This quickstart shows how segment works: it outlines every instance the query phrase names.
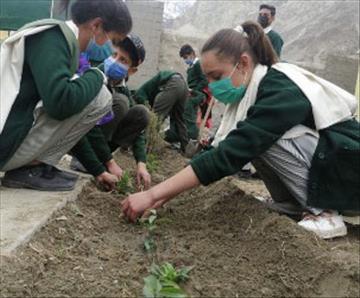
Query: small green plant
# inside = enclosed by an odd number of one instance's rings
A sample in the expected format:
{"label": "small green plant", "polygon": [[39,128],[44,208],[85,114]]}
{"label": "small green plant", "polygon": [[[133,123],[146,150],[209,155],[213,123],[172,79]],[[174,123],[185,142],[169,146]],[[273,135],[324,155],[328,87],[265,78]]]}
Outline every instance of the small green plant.
{"label": "small green plant", "polygon": [[129,173],[130,172],[124,171],[122,176],[119,182],[117,183],[116,187],[119,194],[123,194],[125,195],[130,193],[134,191],[134,188],[133,179]]}
{"label": "small green plant", "polygon": [[146,165],[149,172],[151,174],[155,173],[158,170],[159,166],[159,160],[157,154],[153,153],[149,153],[147,156],[147,161]]}
{"label": "small green plant", "polygon": [[150,210],[150,216],[147,218],[141,219],[139,220],[140,224],[146,227],[148,233],[144,241],[144,249],[148,252],[152,251],[156,249],[156,243],[155,241],[153,232],[154,232],[157,226],[155,222],[157,219],[157,214],[156,210]]}
{"label": "small green plant", "polygon": [[183,289],[178,284],[185,282],[189,279],[189,273],[193,267],[184,267],[178,270],[171,264],[165,261],[164,265],[159,266],[153,263],[150,269],[150,275],[144,278],[144,283],[143,293],[145,298],[184,298],[188,296]]}

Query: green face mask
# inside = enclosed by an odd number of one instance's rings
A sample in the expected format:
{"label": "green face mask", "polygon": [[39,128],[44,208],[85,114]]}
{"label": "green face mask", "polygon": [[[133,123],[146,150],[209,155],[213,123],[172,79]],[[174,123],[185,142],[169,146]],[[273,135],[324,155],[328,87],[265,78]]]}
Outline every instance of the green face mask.
{"label": "green face mask", "polygon": [[235,87],[232,83],[231,78],[234,71],[237,66],[236,64],[235,67],[230,76],[225,78],[218,81],[213,82],[209,84],[209,87],[214,97],[225,104],[230,104],[241,101],[244,96],[246,92],[246,87],[243,83],[240,87]]}

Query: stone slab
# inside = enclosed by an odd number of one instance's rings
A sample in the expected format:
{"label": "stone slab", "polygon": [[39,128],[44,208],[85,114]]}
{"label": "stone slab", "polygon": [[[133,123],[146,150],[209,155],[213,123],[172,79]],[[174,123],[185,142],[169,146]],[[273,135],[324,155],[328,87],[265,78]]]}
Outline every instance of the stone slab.
{"label": "stone slab", "polygon": [[0,186],[0,255],[10,255],[21,245],[29,241],[34,233],[44,226],[53,213],[63,207],[68,202],[76,199],[85,185],[89,182],[89,178],[85,177],[80,177],[74,190],[69,192],[44,192],[25,189],[11,189]]}

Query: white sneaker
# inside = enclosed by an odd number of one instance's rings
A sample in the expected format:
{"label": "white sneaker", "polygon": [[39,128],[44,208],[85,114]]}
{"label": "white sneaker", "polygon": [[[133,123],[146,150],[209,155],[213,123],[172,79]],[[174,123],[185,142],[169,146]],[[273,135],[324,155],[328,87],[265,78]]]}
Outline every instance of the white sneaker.
{"label": "white sneaker", "polygon": [[323,239],[329,239],[337,237],[344,236],[347,234],[347,229],[343,220],[342,216],[335,212],[330,213],[328,212],[324,212],[318,216],[312,215],[306,216],[305,218],[297,223],[305,229],[313,232]]}

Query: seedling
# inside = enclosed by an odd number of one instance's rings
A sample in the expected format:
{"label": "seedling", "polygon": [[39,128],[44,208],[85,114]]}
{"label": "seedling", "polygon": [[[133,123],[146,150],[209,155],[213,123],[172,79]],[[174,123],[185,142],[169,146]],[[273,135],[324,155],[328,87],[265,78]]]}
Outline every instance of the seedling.
{"label": "seedling", "polygon": [[156,228],[157,227],[155,222],[157,218],[157,214],[156,210],[150,210],[150,216],[147,218],[141,219],[139,220],[140,224],[146,227],[148,234],[144,241],[144,247],[147,252],[148,252],[152,251],[156,249],[156,242],[155,242],[153,233]]}
{"label": "seedling", "polygon": [[150,275],[144,278],[144,284],[143,293],[146,298],[186,298],[187,296],[184,290],[180,287],[178,283],[185,282],[189,279],[188,273],[192,270],[192,267],[184,267],[177,271],[174,266],[167,262],[160,266],[153,264],[150,269]]}
{"label": "seedling", "polygon": [[155,209],[151,209],[153,210],[150,210],[150,216],[146,218],[143,218],[139,220],[140,224],[147,228],[147,230],[151,232],[155,230],[157,226],[156,225],[155,221],[157,220],[157,211]]}
{"label": "seedling", "polygon": [[161,281],[168,281],[177,283],[182,282],[186,282],[189,278],[188,273],[194,268],[192,267],[184,267],[178,270],[176,270],[174,266],[170,263],[166,261],[163,265],[159,266],[155,264],[152,264],[150,271],[150,273],[156,277]]}
{"label": "seedling", "polygon": [[148,171],[152,174],[158,170],[159,165],[159,161],[158,156],[154,153],[149,153],[147,156],[147,163],[146,163]]}
{"label": "seedling", "polygon": [[120,180],[117,184],[116,187],[119,194],[123,194],[125,195],[130,193],[134,191],[133,180],[130,174],[126,171],[124,171],[122,176]]}

